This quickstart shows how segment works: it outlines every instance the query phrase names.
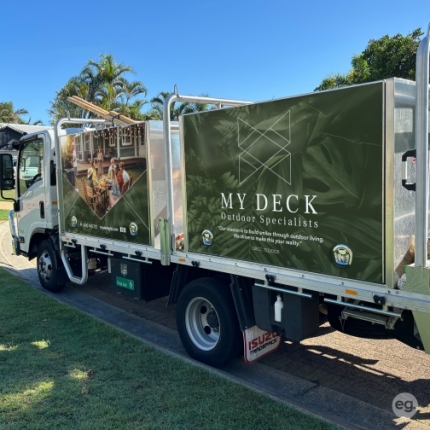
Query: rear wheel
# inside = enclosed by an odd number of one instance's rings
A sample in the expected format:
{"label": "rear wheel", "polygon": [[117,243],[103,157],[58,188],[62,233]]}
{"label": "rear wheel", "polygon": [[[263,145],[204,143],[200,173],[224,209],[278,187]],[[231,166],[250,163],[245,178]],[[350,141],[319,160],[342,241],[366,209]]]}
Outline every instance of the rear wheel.
{"label": "rear wheel", "polygon": [[40,243],[38,250],[37,259],[37,267],[38,277],[41,284],[43,288],[49,291],[54,292],[58,292],[62,290],[65,286],[65,284],[57,285],[58,265],[58,260],[57,255],[51,244],[48,240],[45,240]]}
{"label": "rear wheel", "polygon": [[220,281],[212,278],[200,278],[186,285],[179,298],[176,315],[178,331],[183,345],[189,355],[195,359],[215,367],[219,367],[225,364],[241,352],[243,343],[242,337],[231,293],[228,287]]}

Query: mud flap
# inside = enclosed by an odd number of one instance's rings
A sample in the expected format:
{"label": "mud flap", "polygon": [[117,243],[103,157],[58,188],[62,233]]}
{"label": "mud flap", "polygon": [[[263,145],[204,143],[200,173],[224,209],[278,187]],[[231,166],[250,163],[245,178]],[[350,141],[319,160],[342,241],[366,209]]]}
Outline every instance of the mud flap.
{"label": "mud flap", "polygon": [[244,359],[247,364],[251,364],[277,350],[281,343],[281,336],[279,336],[275,333],[268,332],[261,329],[256,325],[243,331],[244,347]]}
{"label": "mud flap", "polygon": [[416,326],[418,330],[419,337],[424,347],[425,352],[430,355],[430,314],[416,311],[413,311],[413,314]]}
{"label": "mud flap", "polygon": [[61,263],[61,258],[57,257],[59,259],[60,265],[57,270],[57,285],[61,285],[70,282],[69,278],[66,271],[64,267]]}

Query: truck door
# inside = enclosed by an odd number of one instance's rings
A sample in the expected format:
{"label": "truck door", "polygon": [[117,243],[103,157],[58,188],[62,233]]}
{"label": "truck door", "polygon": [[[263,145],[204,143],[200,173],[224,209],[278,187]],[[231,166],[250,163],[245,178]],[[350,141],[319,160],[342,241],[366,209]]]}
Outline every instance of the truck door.
{"label": "truck door", "polygon": [[17,174],[17,192],[19,207],[17,213],[18,235],[20,239],[20,247],[22,251],[28,252],[31,237],[36,232],[44,232],[47,225],[45,211],[47,202],[46,201],[48,194],[45,189],[45,185],[49,184],[49,159],[45,164],[44,159],[45,135],[37,135],[22,142],[19,155]]}

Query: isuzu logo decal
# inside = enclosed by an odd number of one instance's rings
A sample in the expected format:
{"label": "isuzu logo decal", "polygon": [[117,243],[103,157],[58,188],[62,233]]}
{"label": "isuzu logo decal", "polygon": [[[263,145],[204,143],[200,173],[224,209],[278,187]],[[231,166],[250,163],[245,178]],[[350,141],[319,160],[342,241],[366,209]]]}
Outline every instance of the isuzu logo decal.
{"label": "isuzu logo decal", "polygon": [[246,363],[250,364],[271,353],[277,350],[281,342],[281,337],[274,333],[264,331],[255,325],[243,331],[244,343],[244,358]]}

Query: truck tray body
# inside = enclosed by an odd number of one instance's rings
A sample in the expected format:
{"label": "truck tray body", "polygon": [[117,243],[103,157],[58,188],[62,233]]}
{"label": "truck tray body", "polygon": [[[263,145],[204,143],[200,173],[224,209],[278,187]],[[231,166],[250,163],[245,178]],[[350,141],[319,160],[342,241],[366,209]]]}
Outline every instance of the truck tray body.
{"label": "truck tray body", "polygon": [[[235,260],[243,269],[239,272],[257,278],[249,263],[262,270],[296,270],[302,274],[326,276],[329,283],[344,279],[392,288],[397,280],[395,272],[413,242],[415,225],[414,193],[402,187],[402,155],[414,147],[413,107],[416,83],[400,79],[391,79],[385,81],[231,108],[186,115],[171,126],[172,144],[173,207],[174,219],[172,237],[183,234],[183,251],[191,260],[213,258],[217,270],[227,270]],[[65,215],[61,233],[65,243],[75,238],[91,247],[105,242],[114,250],[128,249],[130,254],[142,251],[150,258],[161,259],[158,220],[166,217],[167,192],[164,137],[162,122],[150,121],[133,126],[94,131],[61,137],[61,156],[64,172],[60,179],[59,207]],[[107,180],[110,157],[124,163],[133,183],[112,205],[107,206],[112,189],[99,189],[98,202],[92,204],[83,188],[91,185],[88,173],[92,157],[96,160],[98,145],[104,153],[103,174]],[[73,153],[72,142],[78,155],[78,186],[73,186],[71,157]],[[414,162],[409,158],[409,182],[414,182]],[[173,250],[173,261],[178,262],[182,251]]]}

